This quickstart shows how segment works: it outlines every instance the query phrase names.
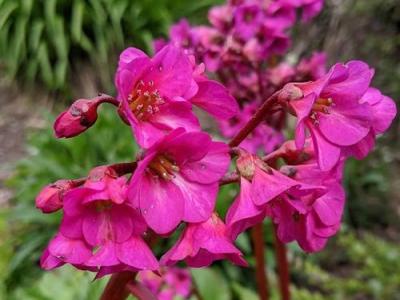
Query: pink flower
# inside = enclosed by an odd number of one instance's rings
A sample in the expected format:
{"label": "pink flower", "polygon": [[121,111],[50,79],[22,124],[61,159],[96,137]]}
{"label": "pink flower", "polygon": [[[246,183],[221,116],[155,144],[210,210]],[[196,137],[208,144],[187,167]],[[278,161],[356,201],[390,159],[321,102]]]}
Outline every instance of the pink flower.
{"label": "pink flower", "polygon": [[230,162],[229,150],[226,144],[219,142],[213,142],[207,134],[200,132],[186,132],[181,128],[172,132],[146,151],[144,158],[139,162],[129,186],[128,196],[134,206],[140,209],[148,225],[156,232],[160,234],[166,234],[173,230],[181,221],[192,222],[199,222],[206,221],[211,215],[214,208],[220,180],[227,170]]}
{"label": "pink flower", "polygon": [[[318,159],[319,166],[323,170],[328,170],[334,167],[339,160],[340,156],[345,154],[350,147],[354,146],[367,137],[374,125],[374,115],[393,118],[396,111],[389,98],[385,98],[383,107],[390,107],[390,112],[380,114],[381,105],[374,107],[370,104],[378,102],[382,97],[375,93],[378,98],[367,101],[362,100],[368,89],[374,72],[364,63],[360,61],[352,61],[346,64],[336,64],[325,76],[314,82],[290,84],[285,87],[289,90],[300,90],[304,97],[288,102],[290,108],[297,117],[296,136],[296,144],[298,148],[302,148],[306,137],[305,131],[306,127],[310,132]],[[391,121],[387,120],[384,126],[388,127]]]}
{"label": "pink flower", "polygon": [[234,240],[242,232],[258,223],[262,222],[265,217],[268,213],[268,209],[267,205],[273,200],[284,193],[292,191],[294,193],[304,193],[317,187],[299,182],[292,179],[271,168],[257,157],[243,151],[237,160],[237,166],[241,179],[241,189],[239,195],[232,204],[227,213],[226,218],[226,223],[228,227],[228,234]]}
{"label": "pink flower", "polygon": [[73,181],[67,180],[59,180],[54,183],[50,184],[43,188],[36,198],[36,207],[44,213],[51,213],[57,211],[63,207],[63,199],[65,192],[66,192],[74,187]]}
{"label": "pink flower", "polygon": [[188,224],[177,243],[161,258],[161,263],[168,266],[173,265],[179,261],[184,260],[191,267],[203,267],[208,266],[215,260],[227,259],[236,264],[242,266],[246,266],[247,264],[243,258],[241,253],[233,244],[231,240],[226,233],[226,225],[220,220],[216,214],[212,214],[210,218],[204,222],[200,223],[194,223]]}
{"label": "pink flower", "polygon": [[98,272],[97,278],[110,273],[131,270],[135,271],[145,269],[154,270],[158,269],[158,262],[144,241],[141,236],[147,228],[140,214],[126,201],[126,178],[118,177],[112,169],[107,167],[97,167],[91,171],[87,180],[82,187],[75,188],[67,192],[64,197],[63,217],[59,232],[50,243],[42,258],[42,267],[46,269],[57,267],[61,263],[69,263],[79,268],[87,269]]}
{"label": "pink flower", "polygon": [[[279,147],[284,140],[283,134],[279,132],[273,128],[262,122],[239,146],[253,154],[262,153],[268,153],[274,150]],[[231,138],[237,134],[251,117],[254,114],[258,107],[258,103],[251,103],[244,106],[242,110],[234,117],[227,121],[223,120],[219,121],[219,127],[223,135],[227,138]]]}
{"label": "pink flower", "polygon": [[296,71],[297,71],[297,75],[301,81],[317,80],[327,73],[326,64],[327,60],[326,53],[322,52],[314,52],[310,58],[306,59],[302,59],[297,66]]}
{"label": "pink flower", "polygon": [[151,271],[143,271],[139,272],[138,276],[138,280],[145,286],[155,295],[157,296],[157,299],[175,299],[176,295],[182,297],[185,299],[189,297],[191,293],[192,287],[192,279],[190,273],[188,269],[179,268],[175,267],[171,267],[167,268],[161,268],[161,276],[156,274]]}
{"label": "pink flower", "polygon": [[54,124],[54,131],[57,138],[68,138],[76,136],[85,131],[95,123],[97,119],[97,108],[100,103],[96,98],[92,100],[84,99],[80,99],[74,102],[67,111],[61,113],[57,118]]}
{"label": "pink flower", "polygon": [[[120,112],[122,116],[131,126],[135,137],[139,145],[148,148],[167,133],[179,127],[185,128],[186,131],[199,131],[199,123],[192,111],[192,103],[206,109],[210,113],[218,117],[225,116],[236,112],[237,104],[224,87],[212,81],[208,81],[205,77],[198,77],[192,62],[182,49],[169,45],[162,49],[151,59],[138,49],[128,48],[121,54],[118,69],[116,75],[116,84],[120,102]],[[228,107],[225,115],[220,114],[221,109],[212,109],[215,104]],[[209,94],[204,94],[204,89],[208,90]],[[213,97],[217,94],[217,98]]]}
{"label": "pink flower", "polygon": [[261,7],[255,3],[249,3],[238,6],[235,10],[234,13],[234,34],[240,38],[246,40],[254,36],[257,32],[263,20],[263,12]]}
{"label": "pink flower", "polygon": [[309,21],[321,12],[322,8],[323,8],[324,0],[303,0],[302,7],[302,19],[304,22],[308,22]]}
{"label": "pink flower", "polygon": [[274,222],[278,224],[278,237],[282,242],[287,243],[296,240],[304,251],[309,252],[321,251],[324,248],[329,237],[333,236],[340,229],[340,223],[343,211],[345,195],[342,186],[337,183],[329,186],[328,190],[321,195],[309,195],[298,198],[288,197],[290,194],[282,196],[271,203],[271,213]]}

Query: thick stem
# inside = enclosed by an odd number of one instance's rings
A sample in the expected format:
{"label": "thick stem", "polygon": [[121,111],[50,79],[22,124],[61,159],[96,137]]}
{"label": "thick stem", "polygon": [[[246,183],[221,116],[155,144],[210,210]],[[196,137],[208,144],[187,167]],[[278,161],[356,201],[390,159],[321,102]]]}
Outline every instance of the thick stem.
{"label": "thick stem", "polygon": [[277,233],[277,229],[275,224],[273,224],[273,228],[275,240],[275,251],[277,264],[278,268],[281,297],[282,300],[290,300],[290,278],[286,247],[279,239]]}
{"label": "thick stem", "polygon": [[138,299],[141,300],[157,300],[157,297],[147,288],[141,284],[137,282],[130,282],[132,283],[128,283],[127,286],[128,291]]}
{"label": "thick stem", "polygon": [[266,115],[269,111],[276,103],[278,99],[277,95],[281,92],[279,91],[269,97],[260,107],[257,111],[246,124],[232,140],[230,141],[229,146],[232,147],[236,147],[264,120]]}
{"label": "thick stem", "polygon": [[255,255],[256,261],[256,278],[259,296],[260,300],[265,300],[269,299],[268,288],[268,281],[267,274],[265,269],[266,263],[264,252],[264,243],[263,228],[263,224],[259,223],[252,228],[251,233]]}
{"label": "thick stem", "polygon": [[133,272],[121,272],[113,275],[111,277],[105,288],[101,297],[100,300],[123,300],[127,298],[129,294],[129,291],[126,286],[129,282],[134,280],[136,276],[137,273]]}

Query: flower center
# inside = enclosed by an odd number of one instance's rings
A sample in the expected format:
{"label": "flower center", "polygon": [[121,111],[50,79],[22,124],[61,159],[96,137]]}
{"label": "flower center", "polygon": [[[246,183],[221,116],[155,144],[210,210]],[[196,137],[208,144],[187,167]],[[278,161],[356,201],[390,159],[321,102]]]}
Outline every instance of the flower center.
{"label": "flower center", "polygon": [[141,80],[129,95],[128,98],[129,107],[134,114],[138,120],[146,120],[152,115],[159,111],[159,106],[165,103],[163,99],[160,95],[158,90],[154,86],[154,82],[151,80],[147,82]]}
{"label": "flower center", "polygon": [[319,124],[318,117],[318,113],[320,113],[329,114],[330,112],[331,106],[334,106],[335,105],[332,99],[333,98],[318,98],[313,105],[311,115],[310,113],[310,117],[313,121],[314,125],[318,125]]}
{"label": "flower center", "polygon": [[166,180],[170,180],[175,177],[174,173],[179,171],[179,168],[173,160],[169,158],[164,155],[158,155],[153,159],[149,165],[149,170],[154,174],[161,177]]}
{"label": "flower center", "polygon": [[108,200],[104,201],[102,200],[98,200],[100,201],[95,201],[95,203],[94,204],[97,212],[102,212],[106,210],[110,210],[111,209],[113,205],[112,201]]}

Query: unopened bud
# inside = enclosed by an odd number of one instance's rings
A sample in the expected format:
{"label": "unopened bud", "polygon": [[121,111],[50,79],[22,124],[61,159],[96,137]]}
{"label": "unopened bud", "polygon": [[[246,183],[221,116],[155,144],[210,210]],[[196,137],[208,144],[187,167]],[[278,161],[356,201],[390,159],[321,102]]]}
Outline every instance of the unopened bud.
{"label": "unopened bud", "polygon": [[68,110],[60,114],[57,118],[54,124],[54,128],[55,134],[58,138],[69,138],[78,135],[86,130],[90,127],[96,122],[97,118],[97,109],[99,102],[98,100],[79,99],[72,104]]}
{"label": "unopened bud", "polygon": [[253,155],[247,152],[241,151],[241,153],[236,162],[237,169],[241,176],[251,181],[253,177],[255,172],[256,160],[257,158]]}
{"label": "unopened bud", "polygon": [[64,193],[74,187],[73,181],[67,180],[59,180],[54,183],[46,186],[45,186],[41,191],[36,198],[36,207],[44,213],[51,213],[57,211],[63,207],[63,199]]}

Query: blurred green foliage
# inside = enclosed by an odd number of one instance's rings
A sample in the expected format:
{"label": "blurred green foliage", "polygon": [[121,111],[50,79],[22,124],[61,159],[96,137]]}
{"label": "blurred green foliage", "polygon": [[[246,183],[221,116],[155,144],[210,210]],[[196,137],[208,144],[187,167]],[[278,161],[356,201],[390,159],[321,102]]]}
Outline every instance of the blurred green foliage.
{"label": "blurred green foliage", "polygon": [[152,40],[166,33],[171,23],[184,16],[190,16],[194,21],[205,18],[207,8],[218,0],[208,0],[191,1],[183,0],[158,0],[156,6],[154,0],[48,0],[44,1],[24,0],[0,0],[0,61],[4,66],[9,77],[14,78],[18,76],[19,82],[43,83],[47,89],[68,92],[70,79],[73,72],[78,72],[82,62],[88,62],[102,72],[95,72],[104,87],[111,87],[116,58],[115,54],[130,45],[134,45],[150,52]]}

